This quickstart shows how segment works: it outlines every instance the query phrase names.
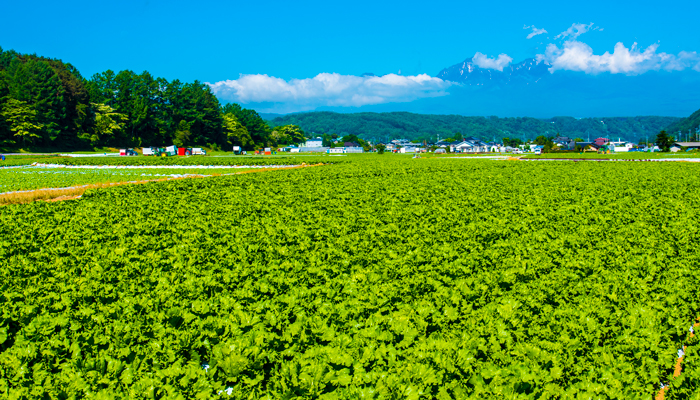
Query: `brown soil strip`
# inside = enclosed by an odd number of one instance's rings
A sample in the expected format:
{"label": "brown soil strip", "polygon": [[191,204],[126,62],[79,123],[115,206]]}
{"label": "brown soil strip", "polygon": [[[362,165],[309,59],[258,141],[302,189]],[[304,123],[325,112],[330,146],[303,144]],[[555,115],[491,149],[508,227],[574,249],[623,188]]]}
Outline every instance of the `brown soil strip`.
{"label": "brown soil strip", "polygon": [[77,199],[81,197],[81,195],[65,195],[54,198],[45,200],[44,201],[48,202],[52,202],[68,200],[73,200]]}
{"label": "brown soil strip", "polygon": [[[47,190],[40,189],[0,195],[0,206],[14,204],[24,204],[36,201],[44,201],[51,202],[69,200],[74,200],[80,198],[87,189],[104,188],[115,186],[133,184],[140,184],[181,179],[198,178],[204,178],[216,176],[222,176],[221,172],[204,175],[192,175],[187,177],[167,178],[139,181],[131,181],[111,183],[104,183],[92,184],[79,187],[62,188]],[[323,165],[324,164],[316,164],[308,165],[304,163],[299,166],[280,168],[262,168],[222,175],[233,175],[257,172],[286,170],[290,169],[312,167]]]}
{"label": "brown soil strip", "polygon": [[[673,378],[679,377],[682,371],[682,363],[684,356],[678,358],[674,366]],[[666,391],[668,391],[669,387],[668,385],[660,390],[659,391],[654,398],[656,400],[664,400]],[[700,326],[700,322],[696,322],[693,324],[693,328],[696,329]],[[689,337],[693,337],[696,335],[692,332],[690,332]],[[687,346],[683,346],[683,352],[685,353]]]}

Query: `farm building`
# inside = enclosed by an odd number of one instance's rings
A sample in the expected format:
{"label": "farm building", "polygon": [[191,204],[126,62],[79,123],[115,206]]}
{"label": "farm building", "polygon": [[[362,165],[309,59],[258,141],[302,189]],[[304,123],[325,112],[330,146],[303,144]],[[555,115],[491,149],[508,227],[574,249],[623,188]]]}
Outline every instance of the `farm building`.
{"label": "farm building", "polygon": [[669,149],[673,152],[677,152],[682,150],[682,148],[686,148],[688,150],[695,150],[700,149],[700,142],[675,142]]}
{"label": "farm building", "polygon": [[322,147],[323,145],[323,139],[319,137],[312,139],[307,139],[307,140],[303,145],[302,147]]}

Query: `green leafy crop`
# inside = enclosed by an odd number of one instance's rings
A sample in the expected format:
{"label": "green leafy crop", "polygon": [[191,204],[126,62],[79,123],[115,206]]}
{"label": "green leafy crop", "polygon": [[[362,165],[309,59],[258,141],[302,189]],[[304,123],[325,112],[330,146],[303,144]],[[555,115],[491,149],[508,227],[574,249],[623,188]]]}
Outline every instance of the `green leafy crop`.
{"label": "green leafy crop", "polygon": [[[481,160],[384,158],[376,155],[337,165],[258,174],[175,181],[88,191],[80,201],[1,207],[0,221],[0,394],[13,399],[53,398],[174,399],[242,398],[500,399],[649,398],[669,379],[689,326],[700,310],[698,194],[700,165],[685,163],[633,163],[501,162]],[[697,381],[697,354],[691,345],[687,354],[688,378],[673,383],[669,396],[684,396]]]}

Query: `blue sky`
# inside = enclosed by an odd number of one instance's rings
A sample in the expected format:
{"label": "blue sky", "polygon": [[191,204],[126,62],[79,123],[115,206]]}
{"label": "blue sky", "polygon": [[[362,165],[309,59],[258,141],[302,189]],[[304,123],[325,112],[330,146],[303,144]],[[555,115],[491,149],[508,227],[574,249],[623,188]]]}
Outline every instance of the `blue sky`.
{"label": "blue sky", "polygon": [[[544,53],[546,44],[554,43],[563,49],[563,38],[556,42],[555,37],[576,23],[593,24],[578,40],[588,46],[596,56],[612,51],[618,42],[629,48],[636,42],[640,52],[656,45],[654,52],[669,54],[700,52],[700,35],[697,28],[700,2],[604,1],[571,2],[553,1],[528,2],[516,1],[488,2],[445,1],[439,2],[410,1],[394,2],[361,1],[345,2],[311,1],[282,2],[272,1],[244,2],[202,1],[194,2],[141,0],[123,2],[107,1],[97,2],[77,1],[55,2],[42,1],[4,2],[0,9],[5,17],[0,25],[0,47],[59,58],[74,64],[86,77],[106,69],[144,71],[172,80],[216,82],[239,79],[241,74],[266,75],[286,82],[313,78],[320,74],[358,75],[365,72],[411,76],[423,74],[434,76],[443,68],[456,64],[478,52],[491,59],[503,53],[515,62]],[[533,30],[526,25],[549,32],[526,39]]]}

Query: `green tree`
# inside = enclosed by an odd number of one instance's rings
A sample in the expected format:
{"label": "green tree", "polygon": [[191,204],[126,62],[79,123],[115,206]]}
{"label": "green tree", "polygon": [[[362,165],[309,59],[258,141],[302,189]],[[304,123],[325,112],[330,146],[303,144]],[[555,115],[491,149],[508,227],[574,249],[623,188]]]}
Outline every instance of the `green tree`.
{"label": "green tree", "polygon": [[116,96],[117,90],[115,80],[116,74],[111,69],[98,74],[94,74],[86,83],[86,87],[91,101],[107,105],[114,108],[116,101]]}
{"label": "green tree", "polygon": [[356,135],[355,134],[351,134],[342,137],[341,141],[343,144],[349,142],[356,143],[362,147],[363,147],[367,146],[367,142],[360,138]]}
{"label": "green tree", "polygon": [[64,91],[59,77],[47,62],[31,58],[24,60],[15,57],[11,62],[8,72],[10,76],[10,97],[23,102],[30,106],[36,113],[37,126],[41,126],[41,140],[43,145],[50,145],[52,141],[58,137],[63,127],[61,123],[65,121],[66,115],[66,107],[64,99]]}
{"label": "green tree", "polygon": [[546,145],[548,140],[552,140],[551,139],[543,135],[540,135],[535,138],[534,142],[536,145],[540,145],[542,146]]}
{"label": "green tree", "polygon": [[384,153],[386,149],[386,145],[379,143],[376,147],[378,154],[384,154]]}
{"label": "green tree", "polygon": [[244,148],[253,146],[254,143],[245,126],[238,121],[234,114],[223,114],[223,119],[224,131],[228,141],[231,145],[240,146]]}
{"label": "green tree", "polygon": [[517,147],[522,144],[522,141],[520,139],[516,138],[512,138],[504,137],[503,140],[503,144],[504,146],[513,147]]}
{"label": "green tree", "polygon": [[174,145],[179,147],[183,147],[191,144],[190,138],[191,136],[191,132],[190,128],[193,125],[182,119],[178,124],[174,135],[172,139]]}
{"label": "green tree", "polygon": [[63,146],[68,146],[73,147],[78,145],[78,137],[79,133],[88,130],[92,121],[92,116],[90,112],[91,107],[89,94],[85,80],[74,66],[57,59],[49,59],[41,57],[38,59],[48,63],[58,77],[63,90],[63,105],[66,112],[59,114],[63,118],[59,121],[60,131],[54,141],[59,142]]}
{"label": "green tree", "polygon": [[304,132],[296,125],[285,125],[283,126],[279,126],[274,129],[281,140],[282,141],[278,140],[278,143],[283,144],[296,144],[305,142],[306,138]]}
{"label": "green tree", "polygon": [[671,144],[672,146],[674,142],[674,140],[673,136],[669,136],[666,132],[667,131],[662,130],[656,137],[656,145],[662,150],[660,151],[666,152],[670,151]]}
{"label": "green tree", "polygon": [[333,147],[333,142],[331,136],[327,134],[324,134],[322,137],[322,146],[325,147]]}
{"label": "green tree", "polygon": [[[221,106],[218,100],[211,91],[209,86],[198,81],[183,85],[183,93],[187,102],[182,111],[187,117],[186,119],[191,122],[192,139],[193,143],[206,144],[226,144],[228,140],[223,129],[223,115],[221,111]],[[263,121],[264,127],[268,126]],[[243,122],[239,117],[239,122]]]}
{"label": "green tree", "polygon": [[[26,145],[28,140],[33,143],[36,139],[41,138],[40,133],[43,127],[41,123],[38,122],[37,118],[36,111],[25,102],[10,98],[5,104],[1,114],[3,119],[7,121],[11,133],[22,140],[22,144]],[[11,145],[13,142],[7,139],[5,144]]]}
{"label": "green tree", "polygon": [[122,130],[127,119],[126,115],[117,112],[111,107],[104,104],[92,103],[92,109],[94,113],[95,122],[94,127],[94,133],[89,139],[92,146],[115,144],[114,139],[115,134]]}
{"label": "green tree", "polygon": [[270,140],[271,129],[255,110],[246,109],[235,103],[229,103],[222,107],[222,112],[225,114],[233,114],[241,124],[246,127],[247,130],[253,140],[253,144],[249,145],[246,149],[251,150],[255,148],[265,147],[269,144]]}
{"label": "green tree", "polygon": [[[0,69],[0,112],[3,110],[6,103],[9,99],[9,80],[8,75],[4,69]],[[10,144],[12,135],[9,126],[7,122],[4,118],[0,118],[0,143],[7,141],[7,144]],[[0,60],[1,62],[3,53],[0,47]]]}

